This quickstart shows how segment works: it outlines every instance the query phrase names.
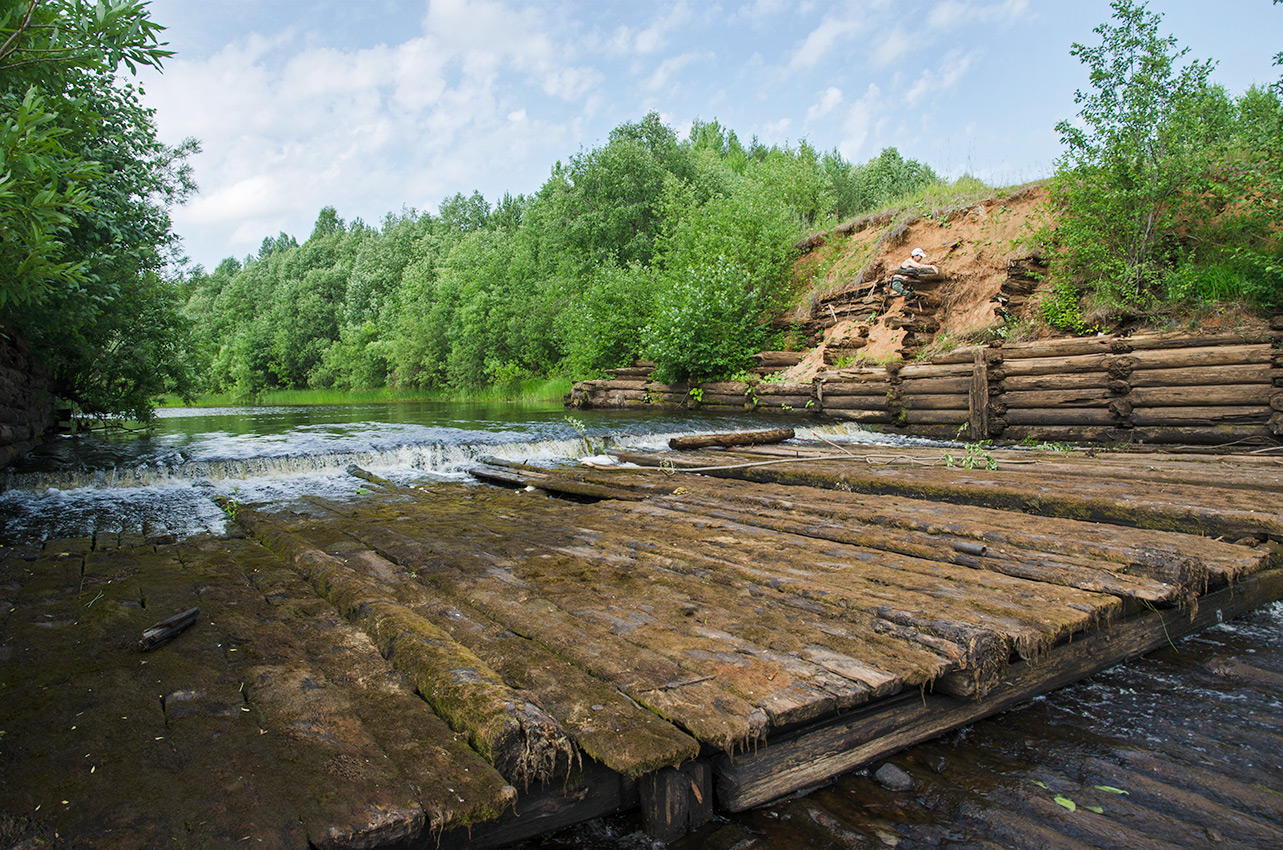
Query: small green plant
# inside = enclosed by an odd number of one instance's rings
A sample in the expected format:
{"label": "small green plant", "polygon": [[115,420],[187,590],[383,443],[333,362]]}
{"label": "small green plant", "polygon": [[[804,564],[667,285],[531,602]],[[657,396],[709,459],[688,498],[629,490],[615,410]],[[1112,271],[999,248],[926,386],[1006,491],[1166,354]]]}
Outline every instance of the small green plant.
{"label": "small green plant", "polygon": [[688,395],[697,404],[702,403],[703,395],[703,388],[695,387],[690,389]]}
{"label": "small green plant", "polygon": [[228,498],[221,502],[221,506],[223,511],[231,520],[236,521],[242,504],[239,497],[239,487],[235,487]]}
{"label": "small green plant", "polygon": [[792,406],[781,402],[781,411],[785,412],[789,412],[793,410]]}
{"label": "small green plant", "polygon": [[[964,444],[964,454],[956,457],[950,453],[945,453],[945,463],[948,468],[958,467],[970,470],[981,468],[992,471],[999,469],[997,460],[987,450],[993,446],[992,440],[983,440],[976,442],[969,442]],[[965,422],[957,429],[956,436],[960,438],[963,432],[968,426]]]}
{"label": "small green plant", "polygon": [[571,416],[565,416],[564,419],[577,433],[584,443],[588,454],[598,454],[604,451],[604,444],[589,437],[587,427],[583,421]]}

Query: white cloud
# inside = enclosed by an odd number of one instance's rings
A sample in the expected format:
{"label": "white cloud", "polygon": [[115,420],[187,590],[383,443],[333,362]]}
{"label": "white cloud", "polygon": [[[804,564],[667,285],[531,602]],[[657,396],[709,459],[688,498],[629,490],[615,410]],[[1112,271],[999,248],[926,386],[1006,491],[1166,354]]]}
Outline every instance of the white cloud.
{"label": "white cloud", "polygon": [[782,143],[787,138],[786,134],[792,122],[790,118],[784,117],[772,122],[766,123],[763,127],[763,140],[769,143],[776,144]]}
{"label": "white cloud", "polygon": [[905,101],[911,105],[915,105],[926,97],[939,94],[953,87],[966,74],[979,50],[962,56],[957,50],[948,53],[941,62],[940,71],[924,70],[905,96]]}
{"label": "white cloud", "polygon": [[946,0],[933,7],[927,16],[927,23],[931,28],[939,30],[952,30],[965,23],[981,23],[996,24],[1009,23],[1023,16],[1029,7],[1028,0],[1006,0],[996,3],[980,4],[958,0]]}
{"label": "white cloud", "polygon": [[789,62],[789,71],[809,69],[816,67],[841,40],[851,38],[863,28],[858,18],[838,18],[826,17],[807,37],[794,53]]}
{"label": "white cloud", "polygon": [[633,41],[633,48],[637,53],[646,55],[657,51],[666,43],[669,33],[687,23],[691,18],[691,12],[685,2],[679,2],[665,15],[637,34]]}
{"label": "white cloud", "polygon": [[922,40],[897,28],[881,38],[870,58],[871,65],[876,68],[883,68],[890,65],[913,48],[922,46]]}
{"label": "white cloud", "polygon": [[823,93],[818,101],[809,108],[806,115],[807,123],[823,117],[833,111],[843,100],[842,90],[834,86],[829,86]]}
{"label": "white cloud", "polygon": [[868,137],[878,123],[878,111],[883,107],[881,89],[875,84],[870,84],[862,97],[850,106],[843,124],[843,137],[838,147],[843,157],[852,162],[858,161],[862,148]]}
{"label": "white cloud", "polygon": [[668,86],[670,79],[684,67],[702,55],[695,52],[689,52],[664,60],[643,84],[644,88],[650,91],[657,91]]}

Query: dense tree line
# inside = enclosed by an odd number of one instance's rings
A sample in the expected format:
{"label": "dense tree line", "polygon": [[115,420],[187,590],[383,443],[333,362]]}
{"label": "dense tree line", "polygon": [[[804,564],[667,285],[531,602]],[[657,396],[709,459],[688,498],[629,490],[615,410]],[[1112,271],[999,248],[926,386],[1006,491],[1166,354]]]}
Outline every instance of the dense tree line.
{"label": "dense tree line", "polygon": [[158,141],[150,111],[141,106],[138,90],[122,72],[134,73],[140,65],[156,67],[170,54],[157,39],[160,28],[148,19],[145,3],[134,0],[0,0],[0,187],[0,332],[21,335],[53,370],[57,393],[91,414],[127,413],[143,420],[150,416],[152,397],[163,392],[188,392],[193,372],[187,359],[187,325],[176,285],[164,276],[178,247],[166,210],[195,188],[184,162],[196,143],[170,147]]}
{"label": "dense tree line", "polygon": [[1283,80],[1272,86],[1255,86],[1235,97],[1210,81],[1214,61],[1184,61],[1188,51],[1160,32],[1161,16],[1133,0],[1114,0],[1112,20],[1095,28],[1098,44],[1074,44],[1071,51],[1090,71],[1090,88],[1077,91],[1078,119],[1056,125],[1066,149],[1052,183],[1057,213],[1054,240],[1060,252],[1056,289],[1045,303],[1047,316],[1055,324],[1084,331],[1093,323],[1084,316],[1118,319],[1205,302],[1237,301],[1276,310],[1283,302]]}
{"label": "dense tree line", "polygon": [[323,208],[309,237],[301,244],[286,234],[265,240],[255,256],[226,260],[210,273],[198,271],[185,282],[209,390],[251,396],[271,387],[398,387],[468,389],[488,385],[508,386],[531,377],[592,374],[646,355],[670,378],[733,372],[770,341],[769,321],[790,299],[792,247],[800,235],[837,218],[877,206],[937,179],[932,170],[889,149],[867,164],[853,165],[834,152],[822,155],[804,142],[794,146],[746,145],[718,122],[697,123],[683,140],[654,113],[614,129],[605,143],[556,164],[544,185],[531,196],[506,196],[493,205],[477,193],[450,197],[435,213],[389,214],[378,227],[342,220],[334,208]]}

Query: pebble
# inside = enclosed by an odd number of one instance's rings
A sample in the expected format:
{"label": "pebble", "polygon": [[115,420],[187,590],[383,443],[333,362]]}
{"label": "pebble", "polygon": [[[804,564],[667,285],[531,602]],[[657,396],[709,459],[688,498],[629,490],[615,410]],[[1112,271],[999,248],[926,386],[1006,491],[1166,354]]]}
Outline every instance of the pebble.
{"label": "pebble", "polygon": [[885,763],[874,773],[874,779],[884,788],[891,791],[911,791],[914,786],[913,779],[905,771],[890,763]]}

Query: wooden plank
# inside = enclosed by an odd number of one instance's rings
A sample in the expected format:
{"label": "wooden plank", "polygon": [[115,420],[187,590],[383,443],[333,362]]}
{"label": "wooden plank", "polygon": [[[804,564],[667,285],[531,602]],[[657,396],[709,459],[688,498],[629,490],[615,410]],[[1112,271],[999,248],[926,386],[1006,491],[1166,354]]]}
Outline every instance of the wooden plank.
{"label": "wooden plank", "polygon": [[1176,368],[1172,369],[1156,368],[1135,369],[1127,380],[1133,388],[1146,387],[1185,387],[1197,385],[1270,384],[1275,370],[1268,364],[1243,364],[1245,365],[1206,366],[1195,368]]}
{"label": "wooden plank", "polygon": [[795,431],[791,428],[727,433],[684,435],[669,439],[669,448],[677,450],[697,449],[715,447],[748,446],[761,445],[784,442],[795,437]]}
{"label": "wooden plank", "polygon": [[1114,379],[1105,372],[1089,372],[1082,373],[1031,375],[1008,375],[1001,384],[1007,393],[1052,390],[1080,390],[1107,387]]}
{"label": "wooden plank", "polygon": [[900,392],[906,395],[921,395],[938,393],[949,394],[964,394],[969,392],[972,382],[972,377],[945,377],[943,378],[927,378],[905,379],[900,383]]}
{"label": "wooden plank", "polygon": [[974,353],[973,372],[968,394],[969,408],[969,425],[971,440],[984,440],[989,438],[989,384],[988,367],[983,350],[977,348]]}
{"label": "wooden plank", "polygon": [[1266,384],[1235,384],[1213,386],[1206,385],[1133,388],[1127,399],[1136,407],[1195,407],[1268,406],[1274,389]]}
{"label": "wooden plank", "polygon": [[674,841],[701,827],[712,818],[713,799],[711,766],[705,761],[692,761],[678,767],[669,767],[645,776],[638,782],[643,822],[648,837],[655,841],[668,842]]}
{"label": "wooden plank", "polygon": [[909,695],[856,711],[825,726],[776,741],[753,752],[714,760],[717,798],[721,806],[732,812],[745,810],[867,764],[903,748],[999,712],[1128,659],[1150,652],[1176,639],[1283,598],[1283,570],[1275,569],[1247,578],[1235,586],[1210,594],[1201,600],[1198,613],[1191,618],[1183,612],[1153,612],[1120,622],[1055,649],[1037,664],[1019,663],[1010,666],[999,687],[978,703],[931,695]]}
{"label": "wooden plank", "polygon": [[900,406],[906,410],[957,410],[961,411],[970,410],[970,395],[966,393],[953,395],[939,394],[915,395],[901,394],[899,398]]}
{"label": "wooden plank", "polygon": [[1136,426],[1185,426],[1196,427],[1222,424],[1229,425],[1262,425],[1268,422],[1270,417],[1270,409],[1256,406],[1158,407],[1138,407],[1132,411],[1130,419]]}
{"label": "wooden plank", "polygon": [[1088,388],[1013,391],[1009,388],[1001,395],[1001,400],[1010,409],[1065,408],[1078,408],[1105,407],[1118,396],[1105,386]]}

